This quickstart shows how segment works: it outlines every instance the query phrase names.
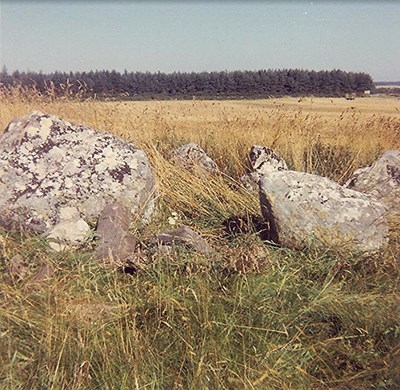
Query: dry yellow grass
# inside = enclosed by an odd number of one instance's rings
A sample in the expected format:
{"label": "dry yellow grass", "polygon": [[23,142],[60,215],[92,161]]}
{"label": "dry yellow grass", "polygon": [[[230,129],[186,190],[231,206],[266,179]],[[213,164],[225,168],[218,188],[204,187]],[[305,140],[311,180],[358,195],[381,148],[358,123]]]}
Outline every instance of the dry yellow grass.
{"label": "dry yellow grass", "polygon": [[[0,388],[96,389],[101,388],[214,388],[218,389],[293,388],[395,388],[398,382],[399,338],[398,304],[399,294],[398,256],[400,243],[398,223],[393,219],[389,249],[378,259],[339,258],[316,251],[292,251],[267,246],[253,231],[230,237],[224,236],[222,223],[226,217],[260,213],[258,197],[237,185],[238,176],[245,171],[248,150],[252,144],[268,145],[277,150],[294,169],[316,172],[343,181],[356,167],[370,162],[386,149],[400,148],[399,100],[394,98],[338,99],[291,99],[236,101],[102,102],[92,100],[57,99],[19,90],[8,96],[0,91],[0,128],[4,128],[11,119],[39,110],[110,132],[132,141],[146,150],[156,173],[160,196],[160,209],[152,224],[137,232],[137,237],[150,259],[135,277],[107,271],[97,265],[89,250],[57,254],[49,252],[42,238],[34,236],[21,237],[4,232],[0,236],[0,289],[4,297],[0,306]],[[172,210],[177,212],[179,224],[189,224],[215,248],[215,256],[209,258],[180,247],[166,253],[149,245],[148,237],[166,227]],[[212,176],[195,176],[169,163],[167,157],[172,148],[189,141],[198,142],[218,164],[224,174]],[[10,260],[17,253],[34,268],[43,263],[57,267],[54,277],[36,290],[26,289],[26,282],[10,280],[6,271]]]}
{"label": "dry yellow grass", "polygon": [[[330,158],[336,158],[336,164],[347,164],[330,173],[335,180],[342,181],[356,168],[369,163],[384,150],[400,148],[400,100],[393,97],[371,97],[348,101],[342,98],[291,98],[245,101],[177,101],[123,102],[79,101],[67,99],[53,99],[20,92],[7,97],[0,95],[0,128],[4,128],[11,119],[28,114],[34,109],[61,116],[73,122],[81,123],[119,135],[142,147],[152,156],[155,149],[165,157],[173,147],[185,142],[198,142],[226,173],[235,178],[245,171],[248,150],[252,144],[266,145],[273,148],[285,158],[292,169],[329,175],[329,171]],[[315,145],[323,144],[328,156],[316,156]],[[322,164],[328,165],[321,171],[317,171]]]}
{"label": "dry yellow grass", "polygon": [[[392,97],[370,97],[348,101],[343,98],[290,98],[242,101],[168,101],[120,102],[88,100],[84,101],[69,97],[56,99],[50,95],[42,96],[33,90],[25,91],[20,89],[8,94],[0,91],[0,128],[4,129],[9,121],[37,110],[57,115],[76,123],[80,123],[118,135],[133,142],[147,152],[156,174],[161,198],[167,212],[174,210],[186,215],[190,221],[197,218],[202,221],[209,220],[212,213],[218,214],[221,218],[239,214],[242,209],[252,213],[259,211],[257,197],[243,190],[239,191],[236,183],[247,168],[247,155],[252,143],[270,146],[285,158],[291,169],[324,175],[343,183],[356,168],[372,162],[382,151],[400,148],[400,100]],[[205,180],[194,176],[171,165],[167,160],[170,150],[185,142],[197,142],[216,162],[225,176]]]}

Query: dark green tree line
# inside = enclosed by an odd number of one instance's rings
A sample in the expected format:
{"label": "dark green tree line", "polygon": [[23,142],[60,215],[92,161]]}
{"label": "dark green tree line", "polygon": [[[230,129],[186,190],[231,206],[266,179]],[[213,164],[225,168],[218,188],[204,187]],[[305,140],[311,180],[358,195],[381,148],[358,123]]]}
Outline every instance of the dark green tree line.
{"label": "dark green tree line", "polygon": [[162,98],[181,99],[196,97],[201,98],[253,98],[291,96],[342,96],[347,93],[361,93],[365,90],[374,90],[374,85],[371,76],[365,73],[346,72],[341,70],[323,71],[311,71],[299,69],[264,70],[250,71],[193,72],[156,73],[144,72],[122,72],[103,70],[76,72],[55,72],[47,74],[40,72],[25,72],[15,71],[9,74],[4,66],[0,76],[0,82],[4,87],[19,86],[37,88],[39,92],[45,93],[50,90],[57,95],[74,94],[78,93],[86,97],[92,96],[134,99],[158,99]]}

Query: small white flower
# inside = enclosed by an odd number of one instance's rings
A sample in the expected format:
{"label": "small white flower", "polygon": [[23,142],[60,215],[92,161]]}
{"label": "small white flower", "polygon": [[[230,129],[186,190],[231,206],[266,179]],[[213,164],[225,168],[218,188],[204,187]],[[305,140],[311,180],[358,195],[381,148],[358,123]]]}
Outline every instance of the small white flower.
{"label": "small white flower", "polygon": [[168,219],[168,222],[171,226],[175,226],[179,218],[178,215],[178,213],[174,211],[173,212],[172,210],[171,215]]}

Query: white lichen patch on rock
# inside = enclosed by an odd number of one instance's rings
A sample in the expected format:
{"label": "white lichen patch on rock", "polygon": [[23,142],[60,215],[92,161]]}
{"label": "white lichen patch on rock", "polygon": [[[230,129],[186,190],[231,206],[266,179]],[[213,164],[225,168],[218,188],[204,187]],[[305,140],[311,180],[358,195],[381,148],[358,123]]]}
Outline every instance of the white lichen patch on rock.
{"label": "white lichen patch on rock", "polygon": [[79,219],[80,217],[80,215],[78,210],[76,207],[72,207],[68,206],[66,207],[64,207],[60,208],[59,213],[59,218],[61,221],[64,220]]}
{"label": "white lichen patch on rock", "polygon": [[49,135],[50,135],[51,131],[51,127],[52,121],[47,118],[43,118],[40,122],[39,126],[28,126],[26,129],[26,134],[30,137],[32,138],[37,136],[44,140],[46,140]]}
{"label": "white lichen patch on rock", "polygon": [[66,217],[62,215],[70,206],[78,211],[79,216],[85,223],[94,226],[100,213],[106,204],[122,198],[133,213],[140,212],[139,218],[145,216],[148,220],[154,212],[155,182],[147,157],[143,151],[137,148],[133,144],[111,134],[80,125],[75,125],[51,115],[35,112],[26,117],[12,121],[0,137],[0,225],[6,228],[20,227],[42,233],[48,231]]}
{"label": "white lichen patch on rock", "polygon": [[382,249],[387,243],[388,229],[386,218],[386,208],[378,201],[367,195],[347,189],[326,178],[299,172],[289,171],[272,172],[260,179],[260,197],[263,216],[270,225],[273,240],[285,247],[301,249],[310,244],[337,251],[344,249],[351,252],[376,252]]}

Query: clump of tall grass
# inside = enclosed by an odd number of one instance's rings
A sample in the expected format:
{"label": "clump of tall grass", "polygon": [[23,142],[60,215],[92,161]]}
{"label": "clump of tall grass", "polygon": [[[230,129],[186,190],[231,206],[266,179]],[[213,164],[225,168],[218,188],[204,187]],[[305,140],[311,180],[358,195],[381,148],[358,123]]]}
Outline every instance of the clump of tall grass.
{"label": "clump of tall grass", "polygon": [[[336,258],[319,253],[304,253],[267,247],[256,238],[248,235],[247,240],[226,241],[211,258],[177,247],[167,253],[156,247],[148,249],[151,261],[134,276],[104,270],[96,265],[89,253],[46,254],[39,259],[34,256],[37,249],[29,238],[8,237],[8,257],[15,249],[41,262],[48,261],[57,267],[56,276],[32,290],[22,282],[11,282],[4,270],[7,259],[3,258],[1,280],[2,302],[0,307],[0,378],[4,388],[127,388],[284,388],[331,387],[364,388],[374,385],[381,388],[395,388],[398,371],[394,363],[398,357],[399,328],[398,313],[398,276],[390,269],[379,264],[365,263],[361,272],[356,261],[349,259],[342,264]],[[249,254],[256,249],[264,256],[263,268],[250,272],[237,272],[229,263],[245,253]]]}

